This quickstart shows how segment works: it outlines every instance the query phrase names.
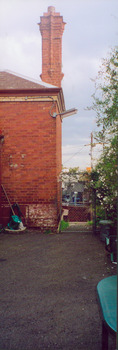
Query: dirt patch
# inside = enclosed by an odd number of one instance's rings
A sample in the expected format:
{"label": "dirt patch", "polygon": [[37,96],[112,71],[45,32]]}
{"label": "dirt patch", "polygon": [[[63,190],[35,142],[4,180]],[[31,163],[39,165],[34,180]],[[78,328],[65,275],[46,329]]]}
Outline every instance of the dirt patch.
{"label": "dirt patch", "polygon": [[[101,242],[98,235],[94,236],[90,230],[81,225],[81,231],[67,232],[53,235],[49,234],[42,234],[37,231],[31,230],[24,233],[15,235],[5,234],[0,234],[1,258],[1,269],[0,273],[1,287],[1,307],[0,330],[0,350],[51,350],[55,349],[62,350],[99,350],[101,347],[101,322],[97,300],[96,289],[97,283],[103,278],[116,273],[116,266],[111,263],[110,258],[105,250],[103,241]],[[110,337],[110,350],[114,350],[114,339]]]}

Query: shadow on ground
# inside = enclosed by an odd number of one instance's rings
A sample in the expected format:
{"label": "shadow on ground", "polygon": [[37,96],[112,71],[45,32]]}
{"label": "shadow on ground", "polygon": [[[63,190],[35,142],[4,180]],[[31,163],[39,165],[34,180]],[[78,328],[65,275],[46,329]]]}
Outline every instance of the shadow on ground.
{"label": "shadow on ground", "polygon": [[[1,285],[0,338],[0,350],[56,350],[101,350],[101,323],[98,305],[96,295],[96,287],[98,282],[103,278],[116,273],[116,267],[110,261],[109,257],[105,251],[103,242],[101,242],[98,235],[94,237],[90,230],[84,228],[80,230],[73,230],[74,232],[66,232],[59,234],[42,234],[38,231],[28,230],[21,234],[10,234],[2,233],[0,236],[0,247],[1,245],[0,262],[1,268],[0,275]],[[114,350],[114,339],[110,338],[110,345],[109,350]]]}

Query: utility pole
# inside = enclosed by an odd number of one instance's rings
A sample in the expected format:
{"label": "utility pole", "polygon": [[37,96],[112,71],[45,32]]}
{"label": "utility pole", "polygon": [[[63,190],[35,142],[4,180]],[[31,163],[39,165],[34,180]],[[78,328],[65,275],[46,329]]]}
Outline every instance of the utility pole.
{"label": "utility pole", "polygon": [[[92,196],[93,200],[92,198],[93,214],[93,233],[96,234],[96,190],[97,189],[93,188],[92,192]],[[91,164],[91,172],[93,169],[93,147],[94,147],[98,144],[103,144],[103,151],[104,149],[104,142],[102,143],[99,142],[93,143],[93,132],[91,132],[91,140],[89,144],[85,145],[86,146],[90,146],[90,150]]]}
{"label": "utility pole", "polygon": [[[96,234],[96,190],[97,189],[93,188],[92,195],[92,199],[93,215],[93,233]],[[91,172],[93,169],[93,147],[96,146],[96,143],[93,143],[93,132],[91,132],[91,139],[90,144],[85,145],[85,146],[89,146],[91,147],[90,151],[91,161]]]}
{"label": "utility pole", "polygon": [[91,171],[93,168],[93,147],[94,147],[98,144],[103,144],[103,149],[104,147],[104,143],[99,142],[95,142],[94,144],[93,139],[93,132],[91,132],[91,140],[89,144],[83,145],[86,146],[90,146],[90,150],[91,164]]}
{"label": "utility pole", "polygon": [[91,139],[90,143],[85,145],[86,146],[90,146],[91,148],[90,152],[91,160],[91,169],[93,169],[93,148],[96,144],[97,143],[93,143],[93,132],[91,132]]}
{"label": "utility pole", "polygon": [[90,152],[91,158],[91,169],[93,169],[93,133],[91,131],[91,145],[90,143],[91,147],[91,154]]}

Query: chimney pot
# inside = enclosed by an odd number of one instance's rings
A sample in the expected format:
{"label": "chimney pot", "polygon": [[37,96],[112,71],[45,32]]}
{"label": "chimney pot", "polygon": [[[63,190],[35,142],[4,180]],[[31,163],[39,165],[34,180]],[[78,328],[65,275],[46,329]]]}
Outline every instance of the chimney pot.
{"label": "chimney pot", "polygon": [[48,12],[50,13],[54,13],[55,11],[55,7],[51,6],[48,7]]}

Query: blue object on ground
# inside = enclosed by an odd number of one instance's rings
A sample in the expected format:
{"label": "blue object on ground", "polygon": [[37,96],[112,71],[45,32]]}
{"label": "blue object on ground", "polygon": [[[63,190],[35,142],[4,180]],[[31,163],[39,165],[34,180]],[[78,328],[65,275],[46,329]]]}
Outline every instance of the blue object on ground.
{"label": "blue object on ground", "polygon": [[102,350],[108,350],[108,334],[110,330],[113,334],[116,334],[117,330],[117,276],[115,275],[108,277],[100,281],[97,286],[97,292],[99,300],[100,306],[102,313],[103,322],[102,323]]}

